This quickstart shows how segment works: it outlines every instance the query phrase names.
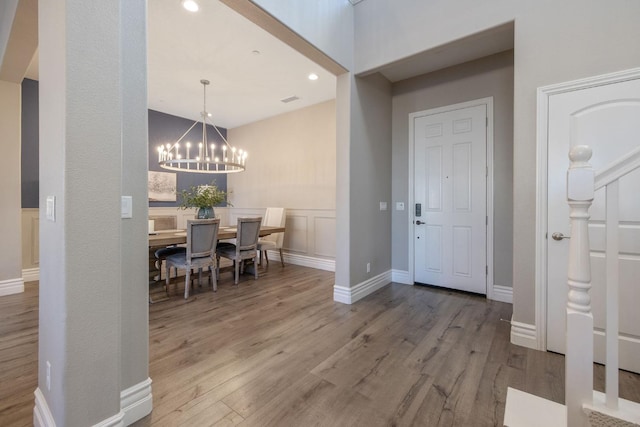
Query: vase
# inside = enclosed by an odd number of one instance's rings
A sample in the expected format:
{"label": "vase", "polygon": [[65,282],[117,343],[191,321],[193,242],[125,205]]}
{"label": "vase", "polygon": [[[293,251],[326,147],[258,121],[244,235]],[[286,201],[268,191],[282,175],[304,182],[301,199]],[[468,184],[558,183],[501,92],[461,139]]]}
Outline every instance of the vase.
{"label": "vase", "polygon": [[197,219],[210,219],[215,218],[215,216],[213,207],[209,206],[210,207],[200,207],[197,212]]}

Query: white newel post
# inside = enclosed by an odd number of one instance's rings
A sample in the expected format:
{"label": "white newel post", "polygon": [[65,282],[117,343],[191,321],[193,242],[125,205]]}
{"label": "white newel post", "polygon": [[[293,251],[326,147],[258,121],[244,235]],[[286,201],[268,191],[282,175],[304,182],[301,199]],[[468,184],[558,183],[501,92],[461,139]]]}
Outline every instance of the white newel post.
{"label": "white newel post", "polygon": [[583,411],[583,404],[592,402],[593,384],[593,316],[591,310],[589,291],[591,287],[591,276],[588,229],[589,211],[594,195],[595,172],[588,162],[593,152],[586,146],[575,146],[569,153],[571,164],[567,176],[567,196],[570,209],[571,235],[569,252],[567,316],[566,325],[566,383],[565,398],[567,409],[567,427],[580,427],[588,425],[587,415]]}

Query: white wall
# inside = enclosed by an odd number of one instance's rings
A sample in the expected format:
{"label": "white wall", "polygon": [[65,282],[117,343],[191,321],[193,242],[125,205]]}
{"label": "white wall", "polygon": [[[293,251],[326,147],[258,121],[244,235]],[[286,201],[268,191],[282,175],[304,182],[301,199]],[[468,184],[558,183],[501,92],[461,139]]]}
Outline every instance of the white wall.
{"label": "white wall", "polygon": [[288,0],[252,0],[258,5],[316,47],[347,69],[353,69],[353,8],[348,0],[320,0],[310,1]]}
{"label": "white wall", "polygon": [[228,130],[228,139],[231,144],[248,151],[247,168],[243,173],[227,175],[227,186],[229,198],[234,207],[241,208],[277,206],[291,208],[318,209],[335,209],[336,167],[336,151],[335,100],[326,102]]}
{"label": "white wall", "polygon": [[[513,52],[509,51],[396,83],[393,86],[393,202],[408,202],[409,136],[409,114],[415,112],[492,96],[494,103],[494,258],[494,283],[489,284],[509,287],[513,284],[512,267],[513,234],[512,229],[513,195]],[[393,270],[408,271],[408,244],[413,240],[408,236],[409,223],[412,218],[412,207],[408,206],[404,211],[393,211],[392,237]]]}
{"label": "white wall", "polygon": [[513,238],[514,320],[527,324],[535,324],[535,226],[536,156],[536,89],[541,86],[614,71],[640,66],[640,28],[637,24],[640,13],[640,2],[621,0],[606,2],[595,0],[582,1],[574,0],[560,2],[548,0],[534,2],[499,0],[480,2],[465,0],[454,2],[443,0],[428,1],[410,0],[399,2],[387,0],[366,0],[355,7],[355,34],[356,70],[361,72],[387,64],[508,21],[515,20],[514,53],[514,234]]}
{"label": "white wall", "polygon": [[283,207],[287,209],[286,231],[283,247],[286,262],[331,270],[335,269],[336,222],[335,217],[336,183],[336,111],[335,100],[326,102],[228,130],[229,144],[248,150],[247,167],[243,173],[228,175],[227,187],[232,208],[215,210],[222,215],[223,223],[233,224],[238,216],[262,216],[266,207]]}
{"label": "white wall", "polygon": [[0,80],[0,147],[3,156],[6,160],[0,170],[0,196],[3,200],[0,204],[0,234],[6,242],[5,247],[0,258],[0,296],[23,291],[23,286],[21,266],[21,229],[20,152],[21,122],[21,84]]}

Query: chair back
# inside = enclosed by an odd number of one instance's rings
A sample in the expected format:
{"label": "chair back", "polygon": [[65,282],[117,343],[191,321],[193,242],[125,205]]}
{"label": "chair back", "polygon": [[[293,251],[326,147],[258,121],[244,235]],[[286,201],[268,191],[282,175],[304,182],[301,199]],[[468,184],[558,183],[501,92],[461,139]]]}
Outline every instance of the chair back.
{"label": "chair back", "polygon": [[237,232],[236,247],[238,251],[256,250],[262,218],[259,217],[255,218],[237,218]]}
{"label": "chair back", "polygon": [[213,257],[215,253],[218,238],[218,234],[220,219],[201,219],[199,220],[187,220],[187,259],[206,257]]}
{"label": "chair back", "polygon": [[[270,207],[266,209],[265,217],[263,221],[263,225],[268,226],[284,227],[286,220],[286,209],[279,207]],[[280,233],[273,233],[262,238],[262,240],[267,241],[273,242],[277,248],[281,248],[283,244],[284,236],[284,232]]]}

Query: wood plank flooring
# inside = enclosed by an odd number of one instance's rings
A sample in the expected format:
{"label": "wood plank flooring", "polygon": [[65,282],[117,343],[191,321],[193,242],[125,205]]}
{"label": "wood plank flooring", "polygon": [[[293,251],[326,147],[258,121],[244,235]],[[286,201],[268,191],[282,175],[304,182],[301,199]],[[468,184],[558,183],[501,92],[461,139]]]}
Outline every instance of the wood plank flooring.
{"label": "wood plank flooring", "polygon": [[[498,319],[510,319],[512,305],[489,301],[481,297],[432,288],[392,284],[351,306],[332,302],[333,273],[291,265],[282,268],[275,262],[267,269],[261,269],[259,281],[243,275],[239,287],[232,286],[232,274],[222,275],[217,294],[203,288],[195,290],[189,300],[182,299],[181,283],[170,300],[150,305],[150,369],[154,406],[152,414],[134,424],[141,426],[496,426],[502,423],[507,385],[557,401],[563,402],[564,357],[556,354],[530,350],[509,344],[509,324]],[[37,283],[27,284],[25,293],[0,298],[0,426],[20,426],[32,424],[33,392],[37,385]],[[621,397],[640,402],[640,376],[621,371]],[[596,388],[601,389],[604,376],[602,366],[594,366]]]}

